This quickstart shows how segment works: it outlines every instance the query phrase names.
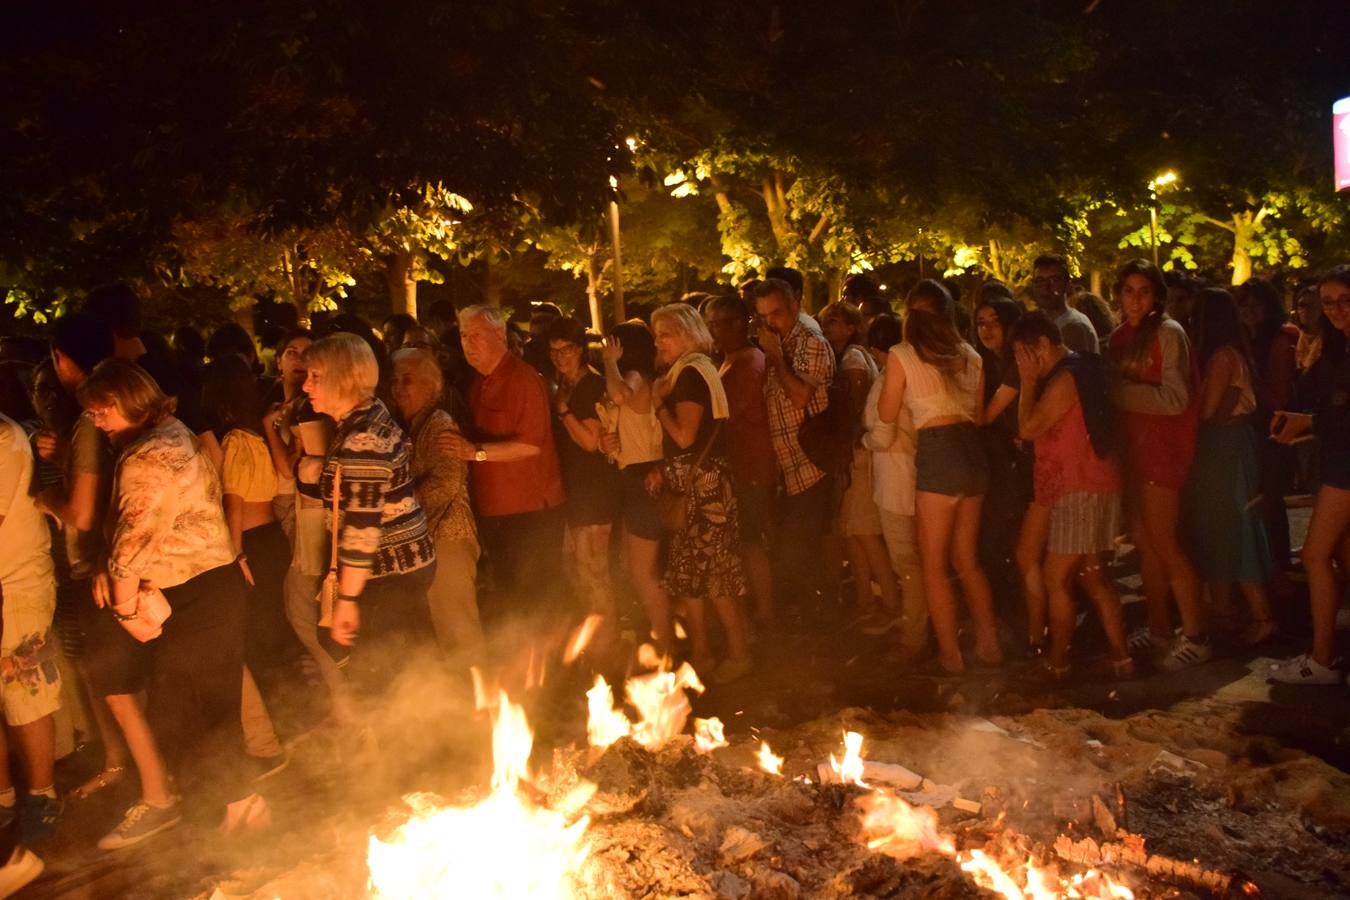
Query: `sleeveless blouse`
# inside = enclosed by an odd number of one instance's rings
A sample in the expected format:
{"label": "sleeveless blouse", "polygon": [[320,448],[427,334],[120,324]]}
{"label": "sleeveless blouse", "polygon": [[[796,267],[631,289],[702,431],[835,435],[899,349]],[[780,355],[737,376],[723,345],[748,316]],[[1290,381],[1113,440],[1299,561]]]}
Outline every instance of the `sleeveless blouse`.
{"label": "sleeveless blouse", "polygon": [[949,378],[938,368],[922,360],[913,345],[904,341],[890,350],[891,361],[901,366],[907,378],[902,404],[910,411],[916,429],[922,429],[930,421],[939,417],[958,416],[972,422],[977,421],[980,404],[980,389],[983,360],[971,346],[963,342],[957,346],[966,361],[964,370]]}
{"label": "sleeveless blouse", "polygon": [[1119,469],[1113,457],[1102,459],[1094,450],[1086,427],[1081,401],[1079,399],[1051,428],[1035,441],[1034,466],[1034,487],[1035,503],[1050,509],[1060,498],[1077,493],[1116,495],[1122,491]]}

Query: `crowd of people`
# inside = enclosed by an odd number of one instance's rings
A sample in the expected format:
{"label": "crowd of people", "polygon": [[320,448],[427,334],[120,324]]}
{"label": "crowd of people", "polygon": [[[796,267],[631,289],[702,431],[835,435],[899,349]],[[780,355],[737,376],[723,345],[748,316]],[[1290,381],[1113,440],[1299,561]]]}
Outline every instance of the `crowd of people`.
{"label": "crowd of people", "polygon": [[[1084,669],[1122,679],[1146,666],[1172,672],[1210,660],[1223,634],[1254,648],[1275,638],[1293,564],[1285,495],[1297,489],[1316,498],[1300,556],[1312,602],[1311,648],[1270,671],[1281,682],[1329,685],[1343,677],[1335,645],[1343,568],[1350,560],[1350,265],[1332,269],[1292,299],[1262,279],[1224,290],[1134,260],[1117,273],[1110,303],[1075,286],[1064,258],[1043,255],[1025,287],[987,281],[968,299],[940,280],[919,280],[896,310],[876,283],[857,275],[814,317],[802,309],[802,275],[783,267],[728,293],[688,295],[598,336],[551,304],[536,304],[526,329],[492,306],[433,307],[422,321],[394,315],[376,328],[345,314],[256,335],[232,322],[204,336],[184,325],[168,340],[142,327],[136,294],[124,286],[99,287],[53,325],[37,353],[14,341],[0,364],[1,705],[23,772],[0,767],[0,828],[38,843],[67,809],[55,786],[56,716],[64,703],[83,707],[105,757],[102,770],[72,793],[85,798],[136,774],[141,796],[98,846],[126,848],[181,822],[181,796],[219,807],[223,833],[266,827],[270,815],[258,781],[287,764],[266,699],[303,664],[321,680],[331,721],[351,724],[413,652],[431,650],[459,669],[483,662],[493,630],[510,621],[598,615],[597,648],[617,646],[624,629],[649,638],[657,659],[687,658],[715,686],[753,676],[757,638],[790,624],[816,629],[848,612],[851,629],[892,641],[891,663],[955,676],[1027,659],[1052,683]],[[1142,584],[1145,620],[1129,631],[1109,565],[1132,547]],[[1094,661],[1076,647],[1082,599],[1096,613],[1105,652]]]}

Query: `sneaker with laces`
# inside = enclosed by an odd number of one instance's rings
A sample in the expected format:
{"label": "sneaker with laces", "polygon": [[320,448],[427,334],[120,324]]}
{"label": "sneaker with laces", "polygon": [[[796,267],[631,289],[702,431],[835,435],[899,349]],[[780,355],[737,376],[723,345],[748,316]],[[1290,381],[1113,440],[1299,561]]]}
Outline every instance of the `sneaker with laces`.
{"label": "sneaker with laces", "polygon": [[1321,664],[1308,653],[1304,653],[1290,659],[1272,665],[1268,672],[1269,680],[1281,683],[1311,685],[1327,685],[1338,684],[1342,677],[1338,660],[1333,660],[1330,666]]}
{"label": "sneaker with laces", "polygon": [[59,798],[50,798],[40,794],[33,794],[26,797],[20,813],[20,823],[22,838],[28,844],[38,844],[49,836],[59,820],[64,808],[63,801]]}
{"label": "sneaker with laces", "polygon": [[1159,668],[1165,671],[1174,672],[1197,665],[1210,660],[1214,654],[1209,642],[1199,642],[1183,634],[1176,637],[1167,652],[1158,662]]}
{"label": "sneaker with laces", "polygon": [[118,826],[98,841],[98,848],[106,850],[116,850],[129,847],[178,825],[181,821],[181,814],[177,805],[165,808],[155,807],[141,801],[129,808]]}

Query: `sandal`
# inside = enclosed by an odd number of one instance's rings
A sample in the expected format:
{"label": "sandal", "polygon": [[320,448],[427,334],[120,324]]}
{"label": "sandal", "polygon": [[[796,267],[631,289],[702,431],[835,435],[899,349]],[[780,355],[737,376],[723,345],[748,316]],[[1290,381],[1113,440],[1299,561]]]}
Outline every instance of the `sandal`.
{"label": "sandal", "polygon": [[126,771],[126,765],[107,767],[76,789],[70,794],[74,800],[83,800],[106,788],[114,786],[122,781]]}

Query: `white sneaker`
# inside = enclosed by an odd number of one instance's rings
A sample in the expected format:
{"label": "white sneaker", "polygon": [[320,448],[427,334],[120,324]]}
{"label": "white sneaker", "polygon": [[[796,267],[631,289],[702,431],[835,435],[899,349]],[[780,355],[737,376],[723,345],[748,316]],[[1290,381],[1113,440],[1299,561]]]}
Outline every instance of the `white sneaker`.
{"label": "white sneaker", "polygon": [[1141,627],[1131,632],[1127,639],[1128,649],[1134,654],[1158,656],[1169,651],[1170,645],[1168,641],[1153,634],[1149,628]]}
{"label": "white sneaker", "polygon": [[0,898],[8,898],[36,879],[44,871],[44,863],[38,856],[20,844],[15,848],[8,861],[0,869]]}
{"label": "white sneaker", "polygon": [[1201,643],[1193,640],[1183,634],[1176,637],[1165,655],[1158,660],[1158,667],[1164,671],[1175,672],[1209,661],[1213,655],[1213,649],[1209,643]]}
{"label": "white sneaker", "polygon": [[1268,680],[1289,684],[1316,685],[1328,685],[1339,684],[1342,678],[1338,660],[1334,660],[1331,666],[1324,665],[1315,660],[1310,654],[1305,653],[1271,666],[1268,672]]}

